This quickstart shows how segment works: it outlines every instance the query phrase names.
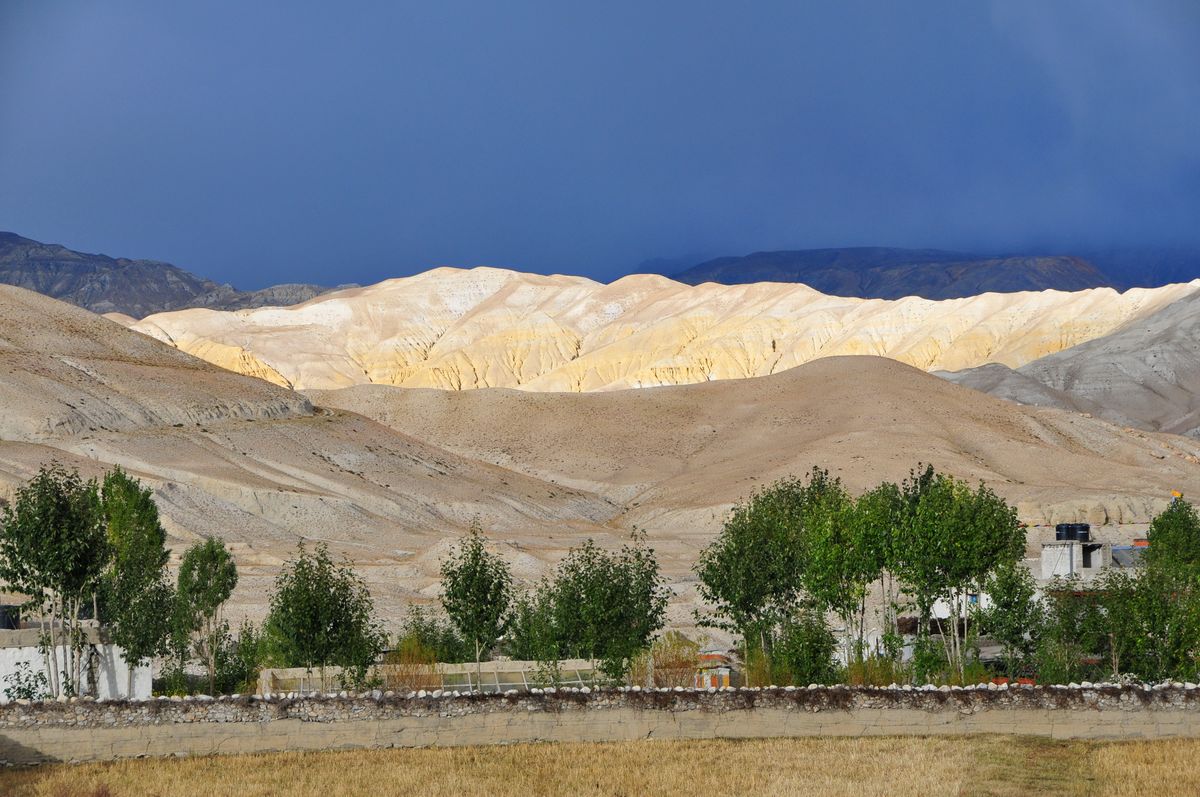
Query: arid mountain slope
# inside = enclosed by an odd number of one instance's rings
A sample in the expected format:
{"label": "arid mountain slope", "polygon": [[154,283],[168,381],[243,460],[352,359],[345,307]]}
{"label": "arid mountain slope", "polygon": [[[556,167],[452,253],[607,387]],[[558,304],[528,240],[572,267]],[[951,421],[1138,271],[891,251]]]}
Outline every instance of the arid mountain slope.
{"label": "arid mountain slope", "polygon": [[983,479],[1020,506],[1023,519],[1040,523],[1083,517],[1096,522],[1143,522],[1169,500],[1171,486],[1200,488],[1200,444],[1188,439],[1126,431],[1100,420],[1065,412],[1022,407],[955,386],[890,359],[871,357],[824,358],[770,377],[597,394],[549,394],[507,390],[456,392],[369,386],[307,393],[317,405],[352,410],[439,447],[600,495],[627,506],[624,522],[649,524],[679,510],[700,525],[710,525],[712,513],[771,480],[818,466],[829,467],[856,490],[873,486],[883,479],[901,480],[920,459],[972,481]]}
{"label": "arid mountain slope", "polygon": [[306,396],[217,368],[85,311],[15,288],[0,288],[0,498],[54,458],[92,474],[118,463],[153,486],[175,553],[200,536],[214,534],[230,542],[242,571],[234,612],[261,615],[277,568],[301,539],[326,541],[363,572],[387,620],[395,622],[406,602],[434,595],[439,558],[476,515],[524,579],[535,579],[569,547],[588,537],[613,546],[635,525],[645,528],[675,589],[674,620],[687,624],[697,600],[689,569],[732,503],[774,478],[825,465],[859,488],[902,476],[920,459],[967,478],[985,480],[1017,504],[1028,522],[1074,519],[1144,522],[1165,503],[1170,488],[1200,494],[1200,441],[1122,430],[1096,419],[1003,403],[884,358],[826,358],[771,377],[583,395],[497,390],[451,392],[368,386]]}
{"label": "arid mountain slope", "polygon": [[987,258],[956,252],[870,247],[760,252],[740,257],[723,257],[702,263],[672,276],[674,280],[693,285],[709,282],[731,285],[759,282],[800,282],[828,295],[891,299],[918,296],[929,299],[961,298],[988,292],[1011,292],[1052,290],[1075,291],[1113,284],[1098,270],[1082,258],[1063,256],[1026,256]]}
{"label": "arid mountain slope", "polygon": [[256,291],[239,291],[228,285],[221,285],[164,262],[110,257],[105,255],[81,253],[56,244],[46,244],[11,233],[0,232],[0,283],[26,288],[99,313],[116,312],[140,317],[151,313],[188,307],[207,307],[232,310],[269,305],[290,305],[310,299],[328,290],[319,286],[300,284],[279,285]]}
{"label": "arid mountain slope", "polygon": [[[0,496],[7,494],[44,464],[55,459],[93,474],[118,463],[153,486],[176,554],[190,541],[210,533],[230,541],[245,572],[236,599],[240,607],[256,613],[264,607],[269,579],[300,538],[324,540],[362,566],[385,611],[398,617],[401,600],[433,584],[438,557],[476,514],[503,540],[527,534],[539,556],[554,558],[580,533],[612,539],[602,525],[619,510],[601,498],[453,454],[349,413],[316,409],[303,396],[271,384],[225,371],[77,308],[21,289],[1,286],[0,299]],[[541,562],[524,548],[512,552],[522,575],[536,576]]]}
{"label": "arid mountain slope", "polygon": [[1091,413],[1121,424],[1145,429],[1200,436],[1200,297],[1188,296],[1149,316],[1131,321],[1113,333],[1042,358],[1014,370],[996,365],[943,375],[950,380],[1020,403],[1062,407]]}
{"label": "arid mountain slope", "polygon": [[604,285],[579,277],[533,275],[488,268],[465,270],[439,268],[416,276],[328,294],[298,306],[227,313],[196,309],[150,316],[133,327],[218,365],[299,389],[326,389],[371,383],[458,390],[483,387],[518,387],[525,390],[586,392],[770,375],[823,356],[882,355],[925,369],[959,370],[992,361],[1015,366],[1100,336],[1200,289],[1200,282],[1119,293],[1107,287],[1077,292],[994,294],[942,301],[913,298],[890,301],[825,296],[803,285],[767,283],[742,286],[686,286],[658,276],[632,276]]}

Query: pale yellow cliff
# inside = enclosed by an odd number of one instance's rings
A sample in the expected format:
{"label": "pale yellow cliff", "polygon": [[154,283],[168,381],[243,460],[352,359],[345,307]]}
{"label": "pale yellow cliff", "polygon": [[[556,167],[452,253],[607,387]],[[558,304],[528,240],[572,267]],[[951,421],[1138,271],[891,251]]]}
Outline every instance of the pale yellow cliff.
{"label": "pale yellow cliff", "polygon": [[532,275],[492,268],[461,269],[439,268],[416,276],[330,293],[296,306],[229,312],[195,309],[152,315],[132,327],[222,367],[298,389],[327,389],[370,383],[459,390],[483,387],[514,387],[528,390],[585,392],[769,375],[821,357],[841,355],[881,355],[927,370],[955,370],[996,362],[1013,367],[1109,333],[1200,290],[1200,281],[1152,289],[1025,292],[933,301],[914,297],[888,301],[825,296],[803,285],[772,283],[687,286],[659,276],[634,275],[606,285],[580,277]]}

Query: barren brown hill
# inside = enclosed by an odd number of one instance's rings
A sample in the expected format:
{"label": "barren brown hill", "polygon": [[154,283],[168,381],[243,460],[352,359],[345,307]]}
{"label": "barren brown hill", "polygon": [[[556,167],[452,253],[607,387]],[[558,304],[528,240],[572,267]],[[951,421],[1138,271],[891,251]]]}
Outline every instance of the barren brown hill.
{"label": "barren brown hill", "polygon": [[[0,495],[8,494],[44,463],[56,460],[93,474],[118,463],[153,486],[175,553],[200,536],[212,534],[230,541],[244,574],[234,601],[244,610],[260,613],[277,566],[300,539],[323,540],[361,565],[386,612],[397,617],[401,602],[429,587],[446,546],[477,514],[509,548],[522,576],[538,575],[542,559],[558,555],[579,532],[609,538],[599,526],[618,511],[603,499],[450,453],[349,413],[316,409],[300,394],[216,367],[80,309],[19,288],[0,286],[0,467]],[[533,540],[534,555],[522,548],[517,538]]]}
{"label": "barren brown hill", "polygon": [[1023,407],[953,385],[906,365],[880,357],[824,358],[770,377],[592,394],[549,394],[497,389],[459,392],[368,386],[307,393],[317,404],[354,411],[437,446],[606,497],[628,507],[622,522],[649,526],[673,517],[711,528],[725,506],[771,480],[821,465],[840,475],[854,489],[864,489],[884,479],[900,480],[921,459],[968,480],[984,480],[1018,505],[1025,520],[1040,523],[1079,518],[1098,523],[1142,523],[1169,500],[1171,487],[1200,489],[1199,445],[1185,438],[1128,431],[1103,421],[1063,411]]}
{"label": "barren brown hill", "polygon": [[636,524],[646,530],[677,593],[673,618],[685,623],[696,600],[689,572],[699,550],[716,532],[729,505],[771,479],[822,464],[858,488],[902,476],[920,459],[967,478],[985,480],[1018,504],[1026,521],[1076,519],[1145,522],[1174,488],[1200,494],[1199,444],[1187,438],[1128,432],[1099,420],[1014,405],[950,384],[892,360],[870,357],[824,359],[769,377],[683,386],[579,395],[490,389],[460,393],[371,386],[305,396],[260,380],[224,371],[95,315],[20,289],[0,287],[0,493],[6,493],[54,458],[93,474],[119,463],[153,486],[175,553],[200,535],[215,534],[231,543],[243,572],[234,611],[260,615],[279,564],[301,539],[325,541],[361,568],[387,619],[396,620],[405,602],[433,597],[439,558],[476,514],[524,579],[535,579],[569,547],[589,536],[613,546]]}

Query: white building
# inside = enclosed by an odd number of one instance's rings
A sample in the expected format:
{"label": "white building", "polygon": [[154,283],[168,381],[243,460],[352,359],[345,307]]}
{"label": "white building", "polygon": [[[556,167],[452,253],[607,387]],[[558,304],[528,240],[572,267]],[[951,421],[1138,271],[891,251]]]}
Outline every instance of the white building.
{"label": "white building", "polygon": [[[146,664],[134,668],[131,694],[129,690],[129,669],[121,655],[121,649],[110,642],[101,629],[85,627],[84,665],[82,669],[83,693],[101,699],[145,699],[151,696],[151,667]],[[41,630],[37,628],[24,628],[13,630],[0,630],[0,703],[9,702],[4,690],[12,690],[19,673],[46,673],[46,657],[39,645]],[[64,646],[57,649],[57,660],[61,663],[66,659]]]}

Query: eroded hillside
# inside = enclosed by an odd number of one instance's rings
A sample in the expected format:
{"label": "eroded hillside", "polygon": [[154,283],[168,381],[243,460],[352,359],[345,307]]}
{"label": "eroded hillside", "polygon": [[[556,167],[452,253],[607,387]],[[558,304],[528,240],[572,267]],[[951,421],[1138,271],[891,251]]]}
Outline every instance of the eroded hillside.
{"label": "eroded hillside", "polygon": [[329,389],[369,383],[460,390],[485,387],[512,387],[535,391],[585,392],[765,376],[823,357],[843,355],[881,355],[927,370],[957,370],[992,362],[1014,367],[1106,334],[1200,289],[1200,282],[1119,293],[1107,287],[1070,293],[1054,291],[983,295],[942,301],[908,298],[891,301],[825,296],[803,285],[772,283],[686,286],[658,276],[631,276],[606,285],[578,277],[533,275],[488,268],[465,270],[444,268],[363,288],[334,292],[293,307],[224,312],[196,309],[149,316],[132,327],[220,366],[299,389]]}
{"label": "eroded hillside", "polygon": [[0,287],[0,493],[7,494],[52,459],[94,475],[117,463],[153,487],[175,554],[202,535],[217,535],[232,545],[242,573],[233,611],[261,615],[277,568],[301,540],[323,541],[360,568],[388,621],[396,621],[406,603],[435,596],[439,560],[476,515],[524,580],[536,580],[570,547],[589,537],[614,546],[636,526],[645,530],[675,591],[673,621],[687,624],[697,600],[690,569],[732,504],[775,478],[827,466],[857,490],[883,479],[902,479],[917,461],[927,461],[966,479],[986,481],[1016,505],[1031,524],[1075,519],[1142,524],[1167,501],[1172,488],[1200,495],[1200,443],[1187,438],[1129,431],[1094,418],[1023,407],[968,390],[891,360],[875,357],[826,358],[769,377],[579,395],[496,389],[455,392],[366,385],[305,395],[221,369],[95,315],[20,289]]}

